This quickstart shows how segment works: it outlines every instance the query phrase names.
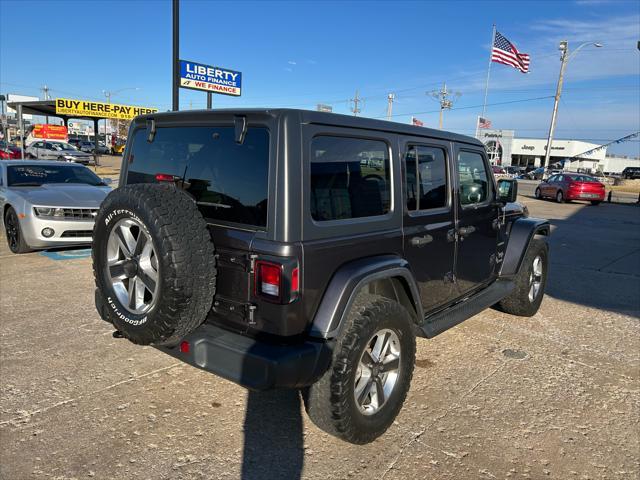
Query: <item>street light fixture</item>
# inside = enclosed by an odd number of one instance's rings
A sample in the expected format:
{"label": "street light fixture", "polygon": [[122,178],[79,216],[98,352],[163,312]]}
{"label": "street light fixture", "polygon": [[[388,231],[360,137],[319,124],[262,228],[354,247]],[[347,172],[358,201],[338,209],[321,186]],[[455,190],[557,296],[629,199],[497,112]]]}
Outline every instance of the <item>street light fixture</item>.
{"label": "street light fixture", "polygon": [[562,52],[561,57],[561,66],[554,103],[550,127],[548,136],[544,164],[541,166],[547,167],[549,163],[556,121],[558,106],[562,90],[564,73],[566,65],[580,50],[586,46],[592,46],[599,48],[603,46],[601,43],[586,42],[577,47],[573,52],[569,53],[568,41],[564,40],[559,43],[559,50]]}

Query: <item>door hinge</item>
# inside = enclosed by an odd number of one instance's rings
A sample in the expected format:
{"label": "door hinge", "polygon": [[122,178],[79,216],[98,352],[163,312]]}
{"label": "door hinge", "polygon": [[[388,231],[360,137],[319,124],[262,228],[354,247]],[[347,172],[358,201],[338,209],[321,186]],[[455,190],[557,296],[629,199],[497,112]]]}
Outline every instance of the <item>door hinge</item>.
{"label": "door hinge", "polygon": [[453,272],[447,272],[444,276],[444,282],[447,283],[454,283],[458,280]]}
{"label": "door hinge", "polygon": [[247,255],[234,255],[229,257],[229,262],[238,265],[242,266],[247,272],[252,273],[254,272],[255,262],[258,256],[254,254]]}

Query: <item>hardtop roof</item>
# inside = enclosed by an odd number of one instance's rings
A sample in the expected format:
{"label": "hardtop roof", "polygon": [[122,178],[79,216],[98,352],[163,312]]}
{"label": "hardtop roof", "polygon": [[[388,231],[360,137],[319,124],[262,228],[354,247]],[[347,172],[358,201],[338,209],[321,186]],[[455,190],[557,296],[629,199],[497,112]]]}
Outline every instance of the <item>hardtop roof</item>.
{"label": "hardtop roof", "polygon": [[292,116],[302,123],[339,126],[357,129],[373,130],[452,141],[465,143],[484,147],[483,143],[472,137],[442,130],[420,127],[389,121],[334,113],[320,112],[310,110],[279,108],[240,108],[236,109],[194,110],[174,112],[158,112],[137,117],[136,122],[145,121],[149,119],[166,120],[182,120],[186,121],[193,120],[201,121],[207,117],[238,115],[261,115],[275,118],[280,117]]}

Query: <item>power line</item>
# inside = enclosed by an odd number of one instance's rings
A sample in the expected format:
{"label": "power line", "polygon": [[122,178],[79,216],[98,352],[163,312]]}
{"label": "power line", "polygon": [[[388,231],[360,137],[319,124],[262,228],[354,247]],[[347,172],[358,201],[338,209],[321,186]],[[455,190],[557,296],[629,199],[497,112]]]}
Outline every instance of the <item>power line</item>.
{"label": "power line", "polygon": [[[498,102],[487,104],[487,106],[496,106],[508,104],[519,103],[541,100],[546,99],[553,98],[552,94],[551,96],[546,96],[515,100],[503,102]],[[441,110],[430,110],[432,111],[409,112],[396,114],[392,115],[393,117],[402,116],[423,114],[436,113]],[[460,110],[477,108],[482,107],[482,104],[478,105],[474,105],[459,107],[453,107],[449,110]],[[375,118],[384,118],[382,117],[372,117]]]}

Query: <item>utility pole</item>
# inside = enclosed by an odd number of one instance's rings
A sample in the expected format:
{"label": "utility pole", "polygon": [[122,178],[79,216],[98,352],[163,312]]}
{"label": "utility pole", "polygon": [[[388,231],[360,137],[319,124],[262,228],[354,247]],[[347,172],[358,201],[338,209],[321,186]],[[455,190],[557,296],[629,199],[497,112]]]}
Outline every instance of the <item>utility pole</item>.
{"label": "utility pole", "polygon": [[545,158],[542,167],[548,166],[550,160],[551,150],[554,133],[556,122],[558,106],[562,90],[564,78],[564,73],[568,58],[568,42],[564,39],[560,44],[559,48],[562,52],[561,57],[561,64],[555,97],[548,137],[546,147]]}
{"label": "utility pole", "polygon": [[557,86],[556,93],[554,99],[554,104],[547,142],[544,162],[541,166],[546,168],[549,164],[552,148],[552,144],[556,122],[558,107],[562,91],[565,69],[568,62],[579,50],[588,45],[592,45],[598,48],[602,47],[602,45],[598,43],[587,42],[582,44],[569,55],[569,50],[568,41],[564,40],[559,43],[559,49],[561,52],[561,66]]}
{"label": "utility pole", "polygon": [[351,109],[352,113],[353,111],[354,116],[357,116],[362,110],[362,108],[358,106],[363,102],[363,100],[359,98],[359,93],[356,89],[355,98],[351,99],[350,98],[350,102],[353,102],[353,106]]}
{"label": "utility pole", "polygon": [[[46,85],[44,85],[42,89],[41,87],[41,91],[43,91],[44,100],[49,100],[49,87]],[[47,124],[49,123],[49,119],[48,116],[45,116],[45,123]]]}
{"label": "utility pole", "polygon": [[179,0],[172,0],[173,26],[173,40],[172,63],[172,111],[179,111],[179,74],[180,76],[179,67]]}
{"label": "utility pole", "polygon": [[387,115],[387,120],[391,122],[392,114],[393,103],[396,97],[397,96],[393,93],[389,93],[388,96]]}
{"label": "utility pole", "polygon": [[447,90],[446,81],[440,91],[435,91],[426,93],[430,95],[439,102],[440,106],[439,123],[439,129],[443,129],[443,113],[445,109],[451,109],[453,105],[453,101],[451,100],[450,96],[459,97],[461,94],[458,92],[451,92]]}
{"label": "utility pole", "polygon": [[205,107],[209,110],[212,109],[212,94],[211,92],[207,92],[207,107]]}

